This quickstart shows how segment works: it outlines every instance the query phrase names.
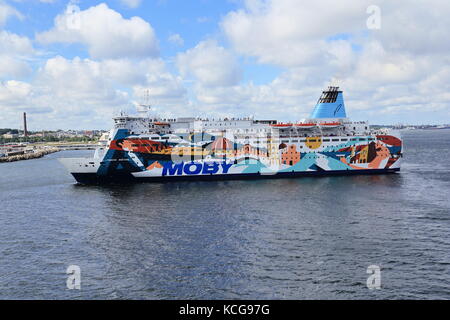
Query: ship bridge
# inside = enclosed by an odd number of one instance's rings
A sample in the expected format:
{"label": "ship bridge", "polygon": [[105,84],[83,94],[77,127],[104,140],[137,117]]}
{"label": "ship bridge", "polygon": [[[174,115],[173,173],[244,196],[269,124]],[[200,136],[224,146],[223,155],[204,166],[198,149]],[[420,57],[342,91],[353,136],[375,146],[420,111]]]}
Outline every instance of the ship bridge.
{"label": "ship bridge", "polygon": [[311,115],[310,119],[338,119],[347,118],[346,114],[344,101],[343,96],[343,92],[339,90],[339,87],[328,86],[328,90],[323,91],[321,96],[318,101]]}

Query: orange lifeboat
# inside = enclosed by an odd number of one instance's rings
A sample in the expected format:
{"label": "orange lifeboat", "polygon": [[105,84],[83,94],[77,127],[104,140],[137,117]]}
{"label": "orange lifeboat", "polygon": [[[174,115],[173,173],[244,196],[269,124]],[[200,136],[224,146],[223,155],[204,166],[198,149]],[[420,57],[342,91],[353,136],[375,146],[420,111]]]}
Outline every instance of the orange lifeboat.
{"label": "orange lifeboat", "polygon": [[322,123],[319,123],[320,126],[324,128],[335,128],[341,125],[341,123],[339,122],[326,122]]}
{"label": "orange lifeboat", "polygon": [[271,125],[272,127],[283,128],[287,128],[292,127],[292,123],[281,123],[277,124],[273,124]]}
{"label": "orange lifeboat", "polygon": [[303,128],[305,129],[309,129],[314,127],[317,125],[314,123],[298,123],[294,125],[297,127]]}

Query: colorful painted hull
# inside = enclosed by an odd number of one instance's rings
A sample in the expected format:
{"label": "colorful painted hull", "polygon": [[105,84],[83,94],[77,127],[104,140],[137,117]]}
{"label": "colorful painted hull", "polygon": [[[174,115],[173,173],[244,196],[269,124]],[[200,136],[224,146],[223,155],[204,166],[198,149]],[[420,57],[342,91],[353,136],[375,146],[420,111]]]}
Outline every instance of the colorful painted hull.
{"label": "colorful painted hull", "polygon": [[307,176],[393,173],[399,171],[402,154],[402,142],[399,134],[360,136],[329,136],[261,139],[265,142],[237,143],[222,136],[215,136],[208,134],[197,134],[186,141],[186,136],[183,143],[174,143],[169,140],[163,142],[132,136],[125,130],[120,129],[115,132],[107,150],[101,157],[90,159],[61,159],[77,181],[84,184],[135,182],[154,182],[184,180],[213,180],[286,178]]}

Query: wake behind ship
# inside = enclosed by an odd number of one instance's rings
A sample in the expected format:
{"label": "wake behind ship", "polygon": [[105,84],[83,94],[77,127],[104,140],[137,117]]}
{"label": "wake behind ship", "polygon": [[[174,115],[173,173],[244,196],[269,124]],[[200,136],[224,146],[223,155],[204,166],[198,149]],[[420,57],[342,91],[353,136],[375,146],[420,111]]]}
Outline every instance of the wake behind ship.
{"label": "wake behind ship", "polygon": [[156,116],[150,116],[147,110],[148,106],[142,106],[138,116],[121,115],[114,118],[114,128],[110,131],[108,141],[99,145],[93,158],[71,158],[59,159],[80,184],[90,184],[143,181],[203,180],[210,179],[278,178],[314,175],[388,173],[399,171],[402,154],[402,141],[398,131],[372,130],[367,122],[360,121],[356,122],[350,121],[346,114],[343,94],[338,87],[329,87],[320,97],[309,119],[290,123],[281,123],[275,120],[256,120],[252,118],[231,118],[217,119],[195,118],[162,119]]}

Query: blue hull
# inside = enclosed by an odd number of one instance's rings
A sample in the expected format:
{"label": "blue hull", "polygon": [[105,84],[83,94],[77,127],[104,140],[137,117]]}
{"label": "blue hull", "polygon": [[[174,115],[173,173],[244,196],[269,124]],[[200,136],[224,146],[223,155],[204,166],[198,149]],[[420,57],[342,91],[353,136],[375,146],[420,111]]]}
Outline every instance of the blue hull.
{"label": "blue hull", "polygon": [[100,176],[95,173],[72,173],[75,179],[78,183],[87,185],[100,184],[124,184],[140,182],[160,182],[183,181],[212,181],[228,180],[271,179],[292,178],[314,176],[333,176],[356,175],[381,174],[391,174],[400,171],[400,168],[395,168],[393,169],[380,169],[358,170],[315,171],[295,172],[281,172],[271,175],[263,175],[259,173],[243,174],[200,175],[189,175],[171,176],[136,178],[130,174],[125,174],[106,176]]}

